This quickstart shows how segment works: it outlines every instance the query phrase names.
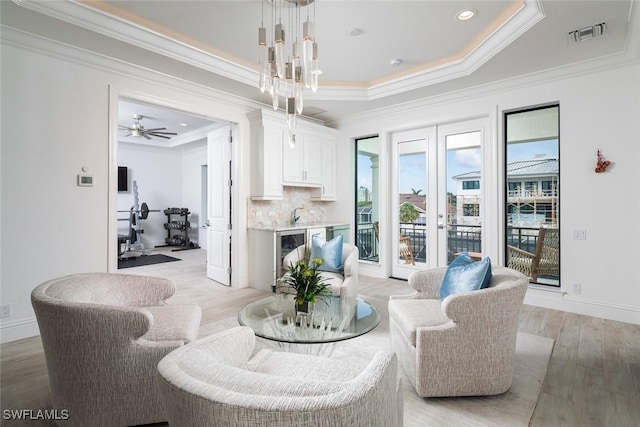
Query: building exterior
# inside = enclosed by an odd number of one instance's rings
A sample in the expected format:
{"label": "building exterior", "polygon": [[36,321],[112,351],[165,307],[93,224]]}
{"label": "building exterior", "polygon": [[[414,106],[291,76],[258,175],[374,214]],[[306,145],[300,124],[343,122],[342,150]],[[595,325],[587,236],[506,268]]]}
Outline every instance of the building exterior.
{"label": "building exterior", "polygon": [[[533,227],[538,228],[543,225],[552,227],[557,226],[558,217],[559,163],[557,158],[538,158],[534,159],[512,162],[507,165],[507,225],[518,227]],[[457,182],[456,190],[456,211],[455,220],[458,225],[480,225],[481,221],[480,212],[480,189],[481,175],[479,170],[457,175],[453,177]]]}

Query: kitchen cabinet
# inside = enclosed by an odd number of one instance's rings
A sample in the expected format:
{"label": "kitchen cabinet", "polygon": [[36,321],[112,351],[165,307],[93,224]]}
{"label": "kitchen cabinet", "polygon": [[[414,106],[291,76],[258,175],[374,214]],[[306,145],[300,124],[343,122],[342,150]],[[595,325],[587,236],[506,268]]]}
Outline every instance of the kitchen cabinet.
{"label": "kitchen cabinet", "polygon": [[282,113],[269,110],[257,110],[247,114],[250,123],[251,191],[250,195],[252,200],[283,200],[283,186],[306,187],[314,188],[311,198],[316,201],[336,201],[336,130],[310,121],[298,120],[296,135],[296,143],[293,148],[289,145],[287,124]]}
{"label": "kitchen cabinet", "polygon": [[335,139],[330,139],[326,138],[321,141],[321,186],[312,193],[311,200],[318,201],[336,201],[336,143]]}
{"label": "kitchen cabinet", "polygon": [[321,147],[322,139],[318,136],[299,131],[296,136],[296,144],[292,148],[287,141],[283,148],[283,185],[298,186],[319,187],[321,184]]}
{"label": "kitchen cabinet", "polygon": [[256,200],[283,200],[283,192],[282,165],[283,160],[282,151],[286,133],[286,125],[283,121],[281,116],[264,110],[258,110],[247,114],[250,122],[251,182],[251,199]]}

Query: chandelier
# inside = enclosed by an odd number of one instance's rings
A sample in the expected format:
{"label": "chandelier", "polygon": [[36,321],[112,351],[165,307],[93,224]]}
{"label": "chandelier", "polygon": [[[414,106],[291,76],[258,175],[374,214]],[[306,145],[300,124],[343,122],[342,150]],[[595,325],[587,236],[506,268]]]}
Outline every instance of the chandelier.
{"label": "chandelier", "polygon": [[[280,96],[285,97],[285,110],[289,133],[289,145],[295,147],[296,118],[303,112],[303,89],[308,88],[315,92],[318,87],[318,78],[322,72],[318,67],[318,46],[316,42],[314,29],[315,11],[315,0],[262,0],[262,22],[258,32],[259,60],[260,72],[258,85],[261,92],[270,94],[274,110],[278,109]],[[270,9],[270,32],[265,25],[265,1]],[[268,38],[268,33],[273,38]]]}

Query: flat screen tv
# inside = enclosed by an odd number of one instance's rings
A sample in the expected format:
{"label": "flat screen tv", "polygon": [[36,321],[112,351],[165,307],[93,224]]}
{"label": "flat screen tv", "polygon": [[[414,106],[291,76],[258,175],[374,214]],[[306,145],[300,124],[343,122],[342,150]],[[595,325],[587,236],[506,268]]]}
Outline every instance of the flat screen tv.
{"label": "flat screen tv", "polygon": [[124,192],[128,191],[128,171],[127,167],[118,166],[118,191],[120,192]]}

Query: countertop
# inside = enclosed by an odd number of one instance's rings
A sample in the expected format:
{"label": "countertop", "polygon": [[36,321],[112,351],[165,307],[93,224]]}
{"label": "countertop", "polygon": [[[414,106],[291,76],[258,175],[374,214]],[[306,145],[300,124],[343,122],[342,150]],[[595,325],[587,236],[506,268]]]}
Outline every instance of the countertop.
{"label": "countertop", "polygon": [[314,228],[340,227],[348,227],[350,226],[348,222],[328,222],[306,223],[302,222],[302,223],[293,224],[287,223],[267,225],[257,225],[248,227],[248,229],[253,230],[267,231],[274,232],[289,231],[302,230]]}

